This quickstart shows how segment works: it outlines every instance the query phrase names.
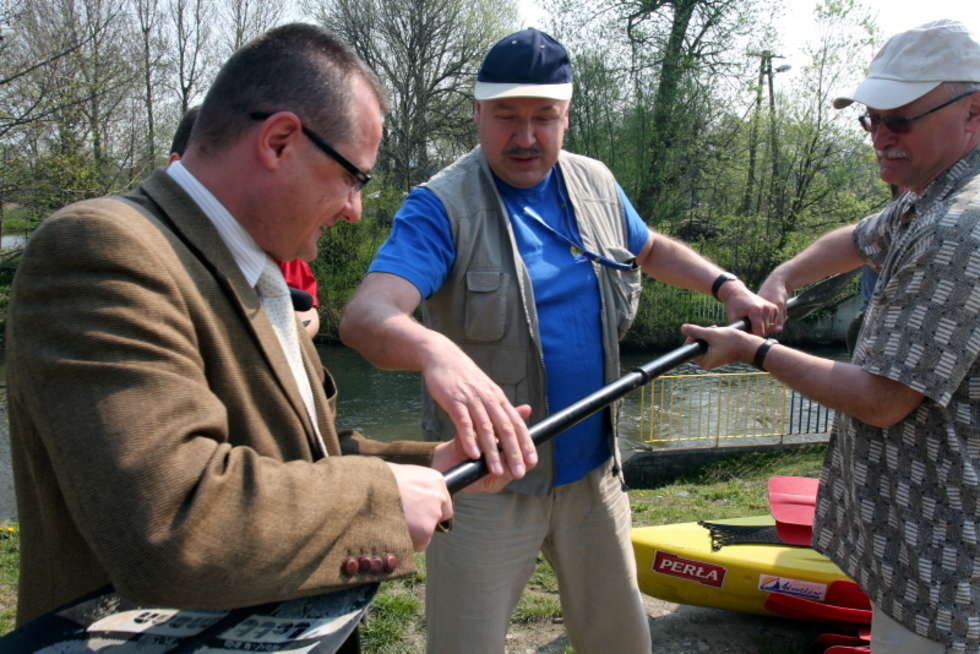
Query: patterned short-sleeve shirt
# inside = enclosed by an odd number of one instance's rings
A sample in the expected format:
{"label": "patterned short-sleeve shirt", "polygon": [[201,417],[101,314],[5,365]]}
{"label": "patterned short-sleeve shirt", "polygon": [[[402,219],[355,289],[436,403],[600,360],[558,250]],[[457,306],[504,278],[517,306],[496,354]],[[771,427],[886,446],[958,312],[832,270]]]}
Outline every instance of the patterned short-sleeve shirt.
{"label": "patterned short-sleeve shirt", "polygon": [[980,409],[980,152],[977,148],[932,183],[921,196],[909,193],[883,211],[859,222],[853,235],[860,253],[881,273],[866,313],[852,361],[868,372],[895,380],[925,395],[923,403],[903,420],[889,428],[876,428],[844,415],[838,415],[822,476],[814,530],[814,546],[832,559],[867,591],[874,605],[916,633],[945,644],[948,652],[980,652]]}

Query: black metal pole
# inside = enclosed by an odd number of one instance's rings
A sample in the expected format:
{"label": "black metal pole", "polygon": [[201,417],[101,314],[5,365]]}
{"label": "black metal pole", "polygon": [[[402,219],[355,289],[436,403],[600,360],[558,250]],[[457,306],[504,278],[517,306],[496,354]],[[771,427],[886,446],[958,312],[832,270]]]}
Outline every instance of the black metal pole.
{"label": "black metal pole", "polygon": [[[707,343],[699,340],[682,346],[644,364],[591,394],[561,410],[550,415],[530,428],[529,433],[534,443],[539,445],[549,440],[562,431],[582,421],[614,401],[683,363],[707,351]],[[444,474],[449,492],[455,493],[488,474],[485,458],[480,459],[464,462],[449,470]],[[742,319],[728,326],[740,330],[748,330],[750,324],[747,319]]]}
{"label": "black metal pole", "polygon": [[[707,351],[707,343],[699,340],[679,347],[641,366],[564,409],[553,414],[531,427],[529,433],[534,443],[539,445],[549,440],[562,431],[583,420],[617,399],[681,364]],[[842,292],[859,268],[850,271],[834,275],[815,284],[802,293],[789,299],[786,303],[787,318],[793,320],[801,319],[818,307],[823,306]],[[464,462],[443,473],[450,493],[457,492],[489,473],[483,457],[479,459]],[[751,329],[748,317],[727,325],[731,328],[747,331]]]}

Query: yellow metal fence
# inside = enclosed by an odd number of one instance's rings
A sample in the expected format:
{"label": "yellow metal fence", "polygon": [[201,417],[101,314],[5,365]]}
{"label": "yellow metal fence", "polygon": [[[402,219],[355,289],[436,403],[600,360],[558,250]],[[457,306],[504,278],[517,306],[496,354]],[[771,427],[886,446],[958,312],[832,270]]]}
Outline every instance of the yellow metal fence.
{"label": "yellow metal fence", "polygon": [[640,390],[640,437],[649,444],[694,444],[710,442],[717,446],[730,439],[753,439],[759,442],[782,441],[786,436],[822,434],[830,430],[833,418],[832,411],[803,397],[768,374],[760,372],[677,375],[658,377]]}

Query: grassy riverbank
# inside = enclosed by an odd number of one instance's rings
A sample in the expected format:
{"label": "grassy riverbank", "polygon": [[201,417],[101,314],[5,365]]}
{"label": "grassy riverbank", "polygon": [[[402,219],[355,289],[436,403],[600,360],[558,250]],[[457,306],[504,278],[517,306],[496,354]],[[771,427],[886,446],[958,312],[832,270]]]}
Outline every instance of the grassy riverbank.
{"label": "grassy riverbank", "polygon": [[[785,452],[765,452],[736,455],[691,471],[682,478],[658,488],[629,491],[635,527],[703,519],[714,519],[767,513],[766,484],[769,477],[775,475],[818,476],[821,467],[824,445]],[[424,565],[418,575],[384,585],[373,604],[364,630],[364,652],[374,654],[391,654],[424,651]],[[545,561],[540,561],[512,619],[511,635],[518,646],[513,651],[537,651],[542,639],[534,636],[535,630],[548,629],[549,634],[545,642],[553,641],[551,634],[562,618],[555,575]],[[19,552],[16,525],[2,524],[0,534],[0,634],[12,630],[16,596],[16,583]],[[569,646],[557,643],[558,650],[549,646],[548,652],[571,652]],[[782,651],[776,642],[771,652]]]}

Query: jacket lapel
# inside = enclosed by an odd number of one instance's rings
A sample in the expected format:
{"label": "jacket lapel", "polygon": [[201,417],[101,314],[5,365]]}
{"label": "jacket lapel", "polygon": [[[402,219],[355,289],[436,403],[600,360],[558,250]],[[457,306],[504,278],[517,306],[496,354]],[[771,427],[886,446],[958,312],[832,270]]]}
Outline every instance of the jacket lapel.
{"label": "jacket lapel", "polygon": [[[159,207],[175,233],[211,273],[233,304],[237,307],[248,330],[263,353],[289,403],[301,419],[314,452],[320,450],[310,419],[282,347],[253,287],[247,283],[232,255],[212,223],[199,207],[161,167],[144,181],[141,188]],[[317,376],[311,373],[311,363],[308,352],[303,358],[314,392],[318,415],[322,415],[325,407],[323,391],[316,392]]]}

